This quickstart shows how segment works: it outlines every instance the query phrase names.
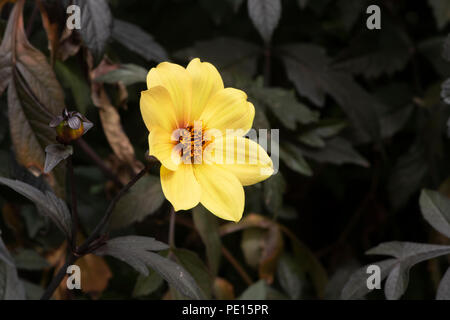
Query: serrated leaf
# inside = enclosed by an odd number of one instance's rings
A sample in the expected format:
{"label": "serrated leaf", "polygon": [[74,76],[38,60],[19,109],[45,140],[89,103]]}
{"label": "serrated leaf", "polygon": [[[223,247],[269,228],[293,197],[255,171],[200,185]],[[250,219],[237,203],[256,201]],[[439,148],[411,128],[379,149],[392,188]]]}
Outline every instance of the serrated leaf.
{"label": "serrated leaf", "polygon": [[[408,36],[401,30],[394,26],[390,22],[386,21],[383,25],[383,29],[388,29],[384,32],[380,33],[375,33],[368,30],[364,32],[352,41],[350,47],[344,50],[339,56],[338,62],[333,65],[336,69],[350,72],[353,74],[361,74],[369,79],[378,77],[384,74],[391,75],[398,71],[403,69],[408,62],[411,55],[410,44],[406,40]],[[362,1],[357,1],[361,4]]]}
{"label": "serrated leaf", "polygon": [[194,46],[182,50],[175,53],[175,57],[181,59],[190,60],[198,57],[203,61],[207,61],[213,64],[219,71],[225,79],[225,84],[229,79],[231,74],[243,74],[251,76],[255,73],[257,64],[256,58],[259,54],[260,49],[255,45],[239,39],[227,37],[219,37],[211,40],[195,42]]}
{"label": "serrated leaf", "polygon": [[127,86],[133,84],[143,82],[141,83],[146,83],[146,78],[148,71],[142,67],[132,64],[123,64],[119,66],[119,68],[111,71],[95,79],[95,81],[114,84],[114,83],[121,82]]}
{"label": "serrated leaf", "polygon": [[367,251],[366,254],[377,255],[387,255],[396,257],[395,264],[389,274],[385,286],[385,293],[387,298],[391,300],[399,299],[407,289],[409,278],[409,271],[411,267],[420,262],[441,256],[450,254],[450,246],[437,245],[408,242],[395,242],[383,243]]}
{"label": "serrated leaf", "polygon": [[130,50],[138,54],[147,60],[159,62],[168,60],[168,56],[164,48],[155,41],[151,35],[139,27],[131,23],[118,19],[114,19],[113,38]]}
{"label": "serrated leaf", "polygon": [[298,136],[298,140],[303,143],[310,147],[321,148],[325,147],[326,143],[324,138],[330,138],[336,135],[347,126],[347,122],[338,120],[339,121],[331,120],[327,120],[321,121],[315,124],[313,128],[307,131],[302,133]]}
{"label": "serrated leaf", "polygon": [[66,203],[50,191],[45,191],[45,193],[30,185],[20,181],[0,177],[0,184],[6,185],[31,201],[35,204],[40,212],[49,217],[64,234],[69,238],[71,237],[71,216],[66,204]]}
{"label": "serrated leaf", "polygon": [[[342,290],[341,299],[348,300],[360,299],[364,297],[370,290],[367,286],[367,280],[369,275],[367,271],[368,264],[353,273],[350,277]],[[380,281],[382,281],[387,277],[389,273],[396,264],[398,260],[394,259],[390,259],[382,261],[373,263],[370,265],[377,265],[380,269]]]}
{"label": "serrated leaf", "polygon": [[308,176],[312,176],[313,174],[312,170],[304,158],[301,149],[290,143],[284,143],[279,150],[281,160],[291,169],[303,175]]}
{"label": "serrated leaf", "polygon": [[[439,75],[443,77],[447,77],[450,73],[450,64],[444,59],[446,58],[445,53],[445,46],[446,42],[445,38],[441,37],[433,37],[423,41],[419,43],[418,48],[418,52],[422,54],[432,65],[434,69]],[[444,46],[444,56],[442,50]],[[450,60],[450,55],[447,60]]]}
{"label": "serrated leaf", "polygon": [[161,275],[165,280],[182,294],[193,299],[202,299],[202,292],[198,287],[195,281],[192,277],[183,267],[167,258],[155,253],[148,251],[150,250],[155,251],[164,250],[169,247],[165,244],[148,237],[129,236],[111,239],[104,245],[93,252],[98,255],[110,255],[128,264],[143,275],[148,276],[148,268],[152,269]]}
{"label": "serrated leaf", "polygon": [[340,137],[336,137],[327,141],[325,147],[320,149],[315,149],[313,150],[302,148],[302,151],[306,158],[310,158],[319,162],[332,163],[337,165],[348,164],[354,164],[359,165],[363,167],[368,167],[370,166],[369,162],[358,153],[353,147],[350,142]]}
{"label": "serrated leaf", "polygon": [[75,0],[74,4],[79,6],[81,10],[81,26],[80,33],[85,44],[90,50],[97,62],[101,60],[103,53],[112,33],[113,23],[113,19],[107,0]]}
{"label": "serrated leaf", "polygon": [[422,190],[419,201],[421,209],[422,214],[426,221],[436,230],[450,238],[450,199],[443,195],[438,192],[429,190]]}
{"label": "serrated leaf", "polygon": [[437,291],[436,300],[450,300],[450,267],[449,267],[444,275],[441,280]]}
{"label": "serrated leaf", "polygon": [[221,241],[219,233],[219,225],[217,217],[212,214],[208,211],[202,206],[198,206],[193,209],[193,218],[194,224],[201,237],[204,244],[205,244],[208,260],[209,266],[212,274],[217,275],[220,263],[221,253]]}
{"label": "serrated leaf", "polygon": [[330,60],[326,54],[325,50],[319,46],[307,44],[289,44],[281,47],[279,51],[285,66],[288,77],[294,84],[299,94],[308,98],[314,103],[319,106],[324,106],[326,93],[333,97],[347,115],[351,121],[353,126],[362,134],[376,140],[380,137],[380,126],[378,121],[373,120],[377,119],[376,106],[380,103],[359,85],[349,76],[330,67]]}
{"label": "serrated leaf", "polygon": [[276,117],[288,128],[294,130],[296,129],[298,123],[307,124],[316,122],[319,118],[319,113],[312,110],[302,103],[299,102],[295,96],[294,92],[280,88],[272,87],[271,88],[254,86],[249,90],[249,100],[254,102],[258,107],[271,113]]}
{"label": "serrated leaf", "polygon": [[250,18],[265,42],[266,43],[270,43],[272,38],[273,33],[279,22],[281,15],[282,8],[280,0],[248,0],[248,9]]}
{"label": "serrated leaf", "polygon": [[414,192],[418,191],[429,169],[425,154],[422,146],[418,144],[414,144],[408,151],[398,159],[389,178],[387,188],[389,192],[390,200],[394,208],[398,208],[405,204]]}
{"label": "serrated leaf", "polygon": [[142,221],[148,216],[154,213],[162,204],[165,198],[162,192],[161,185],[159,179],[151,175],[147,175],[139,180],[130,190],[127,194],[120,199],[112,213],[110,225],[111,229],[122,228],[128,226],[133,223]]}

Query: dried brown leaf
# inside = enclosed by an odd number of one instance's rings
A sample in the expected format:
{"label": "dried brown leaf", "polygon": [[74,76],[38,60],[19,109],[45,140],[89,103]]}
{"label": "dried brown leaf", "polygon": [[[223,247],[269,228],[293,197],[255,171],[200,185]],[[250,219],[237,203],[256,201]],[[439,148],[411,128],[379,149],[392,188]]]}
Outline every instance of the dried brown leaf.
{"label": "dried brown leaf", "polygon": [[93,102],[99,109],[99,113],[105,135],[116,156],[123,162],[129,165],[135,174],[143,168],[143,164],[136,159],[134,149],[128,137],[124,131],[121,122],[120,116],[116,108],[112,105],[111,101],[106,92],[102,83],[97,82],[92,80],[100,76],[118,68],[118,65],[111,64],[108,60],[103,59],[96,69],[91,70],[91,94]]}

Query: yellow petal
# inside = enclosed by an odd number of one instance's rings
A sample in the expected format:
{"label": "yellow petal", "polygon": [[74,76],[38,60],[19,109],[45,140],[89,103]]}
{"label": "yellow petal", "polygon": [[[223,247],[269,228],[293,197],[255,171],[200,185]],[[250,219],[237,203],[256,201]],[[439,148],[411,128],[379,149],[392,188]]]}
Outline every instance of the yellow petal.
{"label": "yellow petal", "polygon": [[155,127],[160,127],[170,132],[174,130],[177,126],[176,116],[173,104],[169,93],[163,86],[156,86],[142,92],[140,100],[140,108],[143,119],[148,130],[151,131]]}
{"label": "yellow petal", "polygon": [[203,164],[199,165],[194,165],[194,172],[202,191],[200,200],[201,204],[215,215],[223,219],[238,222],[241,218],[244,210],[245,198],[243,187],[237,178],[230,172],[216,165]]}
{"label": "yellow petal", "polygon": [[216,129],[225,134],[226,130],[243,130],[241,136],[245,134],[252,127],[255,111],[254,106],[247,101],[247,95],[243,91],[232,88],[226,88],[219,91],[210,99],[203,112],[200,118],[208,129]]}
{"label": "yellow petal", "polygon": [[194,175],[192,165],[188,165],[181,163],[178,167],[176,171],[172,171],[161,165],[160,173],[162,189],[165,196],[174,207],[175,211],[192,209],[199,203],[201,195],[201,188]]}
{"label": "yellow petal", "polygon": [[179,126],[184,128],[188,123],[191,106],[192,88],[192,81],[190,76],[186,69],[179,65],[167,62],[162,62],[157,67],[150,70],[147,76],[147,85],[149,89],[158,86],[162,86],[166,88],[172,99]]}
{"label": "yellow petal", "polygon": [[247,138],[235,136],[228,136],[217,140],[213,143],[211,156],[205,154],[205,158],[210,161],[233,173],[238,178],[242,185],[247,186],[260,182],[270,177],[274,173],[272,160],[264,149],[256,142]]}
{"label": "yellow petal", "polygon": [[201,62],[199,58],[194,58],[188,65],[186,69],[191,76],[192,82],[192,99],[191,120],[193,121],[198,120],[210,98],[217,92],[225,88],[221,76],[215,67],[211,64],[206,62]]}
{"label": "yellow petal", "polygon": [[162,165],[171,170],[177,170],[178,166],[180,162],[180,157],[179,153],[173,151],[178,141],[172,141],[171,133],[159,127],[155,127],[150,131],[149,138],[149,145],[150,155],[156,157],[162,164]]}

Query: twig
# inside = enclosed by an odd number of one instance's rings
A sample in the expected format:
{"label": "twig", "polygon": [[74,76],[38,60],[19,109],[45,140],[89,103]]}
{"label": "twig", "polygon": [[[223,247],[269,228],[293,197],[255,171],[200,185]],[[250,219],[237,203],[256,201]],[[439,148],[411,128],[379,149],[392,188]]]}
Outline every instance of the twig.
{"label": "twig", "polygon": [[147,171],[148,167],[149,166],[145,166],[126,186],[121,189],[117,195],[113,198],[108,207],[103,217],[89,237],[85,241],[79,248],[78,251],[79,254],[84,254],[91,244],[100,234],[109,221],[110,218],[117,203],[139,179],[143,177]]}
{"label": "twig", "polygon": [[29,21],[26,28],[26,32],[27,38],[29,38],[33,29],[33,26],[39,10],[37,2],[35,2],[33,10]]}
{"label": "twig", "polygon": [[267,45],[264,50],[264,86],[266,86],[266,87],[270,85],[271,71],[271,50],[270,45]]}
{"label": "twig", "polygon": [[222,247],[222,252],[225,257],[233,266],[242,278],[246,283],[248,285],[249,285],[253,284],[253,280],[251,278],[244,269],[239,263],[223,245]]}
{"label": "twig", "polygon": [[57,274],[52,280],[50,284],[45,291],[41,298],[41,300],[47,300],[51,298],[54,292],[60,284],[61,282],[64,278],[66,274],[67,270],[68,267],[74,263],[77,259],[77,257],[71,253],[70,253],[66,260],[65,264],[60,268]]}
{"label": "twig", "polygon": [[172,206],[171,207],[170,212],[170,216],[169,235],[169,245],[171,248],[175,248],[175,222],[176,220],[174,207]]}
{"label": "twig", "polygon": [[97,154],[89,145],[86,141],[81,138],[75,141],[76,145],[80,147],[93,162],[97,165],[107,178],[113,180],[116,185],[120,187],[124,187],[122,183],[119,179],[104,162]]}
{"label": "twig", "polygon": [[100,235],[103,229],[107,224],[112,213],[117,203],[120,199],[138,180],[144,176],[148,168],[147,164],[126,186],[121,189],[117,195],[113,198],[108,207],[103,217],[89,237],[85,241],[76,251],[70,253],[63,267],[59,271],[57,275],[53,278],[49,286],[46,290],[40,300],[46,300],[50,298],[53,294],[56,289],[63,279],[66,273],[67,267],[75,262],[78,258],[83,256],[88,253],[90,249],[92,250],[94,245],[95,246],[101,245],[104,238]]}
{"label": "twig", "polygon": [[70,156],[67,160],[67,166],[69,177],[69,181],[71,192],[71,199],[72,227],[72,251],[74,252],[78,251],[76,249],[78,229],[78,214],[77,203],[76,186],[74,178],[73,160],[73,156]]}
{"label": "twig", "polygon": [[356,225],[360,219],[371,200],[374,199],[375,195],[378,185],[379,177],[376,171],[373,174],[371,185],[369,190],[360,203],[352,216],[339,236],[336,242],[324,248],[315,253],[317,257],[321,257],[340,247],[345,241],[348,237],[353,229]]}
{"label": "twig", "polygon": [[[251,278],[240,264],[224,246],[222,246],[221,251],[224,256],[230,263],[235,269],[247,285],[250,285],[254,282]],[[176,223],[184,226],[191,229],[198,234],[198,232],[193,223],[185,219],[181,216],[176,220]]]}

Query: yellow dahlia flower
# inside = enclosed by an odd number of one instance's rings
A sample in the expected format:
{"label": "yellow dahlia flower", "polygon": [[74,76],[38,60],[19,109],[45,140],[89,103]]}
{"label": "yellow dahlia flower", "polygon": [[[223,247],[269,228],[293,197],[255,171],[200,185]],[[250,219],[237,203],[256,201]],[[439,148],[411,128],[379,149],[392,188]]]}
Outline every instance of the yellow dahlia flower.
{"label": "yellow dahlia flower", "polygon": [[247,100],[247,96],[243,91],[232,88],[225,88],[221,76],[211,63],[202,62],[197,58],[192,60],[186,68],[176,64],[165,62],[150,70],[147,76],[148,89],[141,94],[140,106],[143,119],[149,131],[149,153],[161,162],[160,176],[163,193],[177,211],[191,209],[200,203],[215,215],[226,220],[239,221],[243,213],[245,201],[243,186],[252,185],[269,177],[273,172],[273,164],[266,152],[259,144],[243,136],[251,129],[255,113],[255,107]]}

